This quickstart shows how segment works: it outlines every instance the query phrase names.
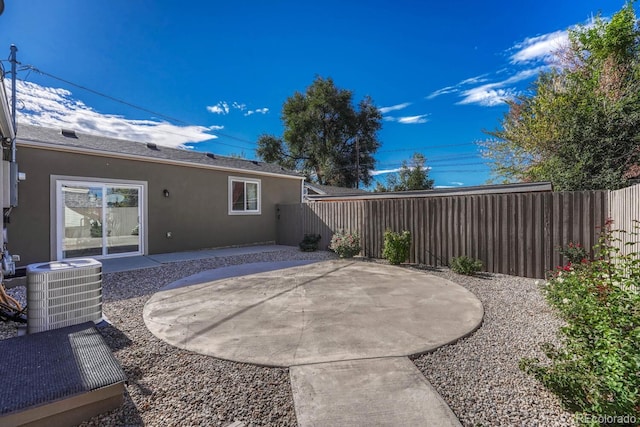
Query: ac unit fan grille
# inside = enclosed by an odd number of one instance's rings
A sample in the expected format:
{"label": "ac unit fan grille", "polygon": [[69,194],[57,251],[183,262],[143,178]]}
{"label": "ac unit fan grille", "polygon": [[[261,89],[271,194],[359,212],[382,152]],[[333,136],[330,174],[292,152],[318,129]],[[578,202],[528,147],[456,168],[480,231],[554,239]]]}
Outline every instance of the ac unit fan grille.
{"label": "ac unit fan grille", "polygon": [[83,260],[88,265],[79,267],[70,263],[68,269],[56,262],[56,269],[47,270],[53,263],[40,264],[28,267],[27,274],[28,332],[33,333],[77,324],[89,321],[99,322],[102,318],[102,264],[90,258],[90,262]]}

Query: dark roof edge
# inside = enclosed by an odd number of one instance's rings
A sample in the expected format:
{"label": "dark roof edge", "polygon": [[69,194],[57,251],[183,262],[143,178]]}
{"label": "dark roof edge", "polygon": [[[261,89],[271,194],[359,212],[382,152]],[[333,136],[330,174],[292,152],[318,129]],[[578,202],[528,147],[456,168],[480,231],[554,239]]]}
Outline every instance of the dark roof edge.
{"label": "dark roof edge", "polygon": [[54,151],[66,152],[104,157],[124,159],[181,166],[222,171],[265,176],[270,176],[301,180],[305,179],[304,175],[281,174],[271,172],[212,165],[179,160],[174,160],[155,157],[147,157],[135,154],[119,153],[94,149],[55,144],[22,137],[18,137],[16,140],[17,145]]}
{"label": "dark roof edge", "polygon": [[319,195],[327,195],[327,193],[323,190],[317,186],[312,183],[305,181],[304,184],[305,187],[310,188],[319,193]]}
{"label": "dark roof edge", "polygon": [[476,186],[415,191],[370,193],[364,194],[322,195],[308,195],[307,198],[311,201],[330,201],[353,200],[386,199],[415,198],[437,197],[471,195],[518,193],[547,192],[554,191],[551,182],[537,182],[535,183],[524,183]]}
{"label": "dark roof edge", "polygon": [[312,183],[305,181],[304,186],[315,191],[320,195],[331,195],[336,196],[341,195],[362,194],[366,194],[370,192],[360,189],[354,189],[350,188],[327,185]]}

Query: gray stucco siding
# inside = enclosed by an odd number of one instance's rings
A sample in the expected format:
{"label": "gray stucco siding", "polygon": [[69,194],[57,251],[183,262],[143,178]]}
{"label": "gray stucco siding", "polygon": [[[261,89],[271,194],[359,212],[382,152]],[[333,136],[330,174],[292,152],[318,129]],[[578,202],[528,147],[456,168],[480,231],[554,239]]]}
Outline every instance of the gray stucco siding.
{"label": "gray stucco siding", "polygon": [[[299,203],[301,198],[301,180],[296,178],[261,175],[239,171],[222,171],[203,168],[51,150],[18,145],[17,158],[20,171],[26,173],[27,179],[19,184],[19,205],[13,211],[7,228],[11,252],[22,256],[18,266],[55,259],[51,244],[52,228],[51,223],[52,205],[51,176],[69,176],[84,178],[142,181],[147,183],[146,199],[148,216],[146,220],[147,245],[146,253],[151,254],[268,242],[276,241],[276,205],[282,203]],[[257,215],[228,215],[228,176],[259,179],[261,184],[261,213]],[[169,198],[162,193],[165,189],[169,191]],[[171,232],[172,238],[167,238],[167,232]]]}

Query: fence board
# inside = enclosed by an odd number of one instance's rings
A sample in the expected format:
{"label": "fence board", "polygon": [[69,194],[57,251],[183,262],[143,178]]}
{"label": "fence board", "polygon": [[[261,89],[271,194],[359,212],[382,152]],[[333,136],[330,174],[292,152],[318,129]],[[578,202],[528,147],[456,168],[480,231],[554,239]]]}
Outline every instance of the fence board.
{"label": "fence board", "polygon": [[[597,242],[599,228],[603,226],[610,208],[621,223],[631,217],[640,218],[640,185],[625,193],[609,193],[605,191],[585,192],[498,194],[396,199],[357,200],[351,201],[328,201],[294,205],[279,205],[278,210],[277,240],[280,244],[297,245],[302,239],[304,233],[316,233],[323,236],[319,246],[326,249],[333,233],[340,229],[359,232],[364,256],[376,258],[382,257],[383,235],[386,229],[399,232],[406,229],[412,233],[412,248],[410,254],[410,262],[436,266],[447,265],[452,257],[465,255],[482,260],[487,271],[531,277],[543,278],[547,272],[563,261],[557,249],[573,241],[589,247]],[[625,210],[616,206],[626,206]]]}
{"label": "fence board", "polygon": [[632,252],[640,252],[639,242],[640,238],[637,233],[640,233],[640,193],[640,184],[622,189],[609,192],[609,202],[610,218],[613,222],[611,227],[616,230],[623,230],[627,233],[621,233],[617,236],[621,241],[616,243],[620,249],[622,254],[626,255]]}

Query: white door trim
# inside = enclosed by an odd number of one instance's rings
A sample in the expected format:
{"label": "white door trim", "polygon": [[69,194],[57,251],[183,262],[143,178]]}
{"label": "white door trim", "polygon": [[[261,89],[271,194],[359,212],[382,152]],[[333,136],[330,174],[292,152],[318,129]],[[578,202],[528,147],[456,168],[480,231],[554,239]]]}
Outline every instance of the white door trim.
{"label": "white door trim", "polygon": [[[102,178],[53,175],[50,178],[50,208],[51,230],[50,242],[51,250],[51,260],[62,260],[62,239],[64,235],[64,225],[62,219],[63,218],[62,185],[75,185],[102,186],[103,190],[107,187],[112,186],[118,187],[118,186],[138,188],[139,194],[138,205],[139,225],[139,239],[138,237],[139,250],[135,252],[131,252],[114,254],[105,254],[106,241],[107,235],[103,233],[103,255],[97,255],[92,257],[97,258],[113,258],[127,256],[143,255],[147,254],[148,238],[146,230],[148,217],[147,188],[147,181],[142,181]],[[103,224],[107,209],[103,209]],[[102,204],[106,203],[105,199]]]}

